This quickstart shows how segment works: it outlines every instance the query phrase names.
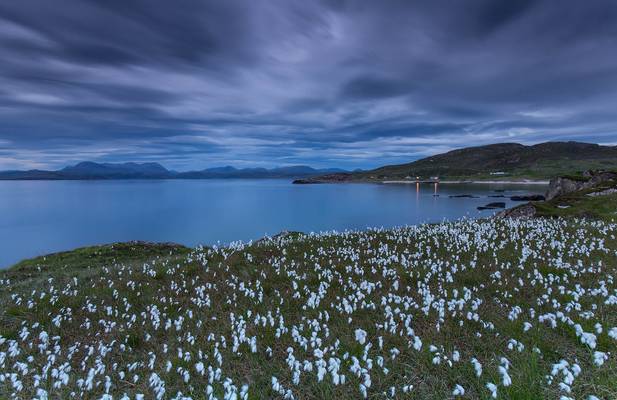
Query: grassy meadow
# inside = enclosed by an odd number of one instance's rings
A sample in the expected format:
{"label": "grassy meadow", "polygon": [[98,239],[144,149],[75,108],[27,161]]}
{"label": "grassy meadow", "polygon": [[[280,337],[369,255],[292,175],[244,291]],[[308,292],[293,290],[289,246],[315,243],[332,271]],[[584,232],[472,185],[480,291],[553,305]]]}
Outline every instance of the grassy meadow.
{"label": "grassy meadow", "polygon": [[472,398],[477,399],[617,399],[617,223],[574,219],[492,220],[469,220],[396,229],[306,235],[297,233],[246,244],[236,243],[227,247],[189,249],[175,245],[121,244],[88,248],[25,261],[0,274],[0,398],[39,399],[264,399],[408,399]]}

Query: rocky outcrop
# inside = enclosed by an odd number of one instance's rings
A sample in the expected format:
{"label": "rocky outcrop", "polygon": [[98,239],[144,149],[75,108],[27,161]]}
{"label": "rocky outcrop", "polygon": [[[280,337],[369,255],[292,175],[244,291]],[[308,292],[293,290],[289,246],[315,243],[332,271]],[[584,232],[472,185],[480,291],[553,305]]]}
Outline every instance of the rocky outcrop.
{"label": "rocky outcrop", "polygon": [[565,194],[574,192],[585,189],[592,186],[587,180],[574,179],[567,177],[557,177],[550,180],[549,187],[547,191],[546,196],[547,200],[551,200],[557,197]]}
{"label": "rocky outcrop", "polygon": [[528,203],[523,205],[517,206],[510,209],[505,210],[495,215],[495,218],[518,218],[527,219],[535,217],[537,211],[535,207],[532,203]]}
{"label": "rocky outcrop", "polygon": [[582,177],[558,177],[551,179],[548,190],[545,197],[548,201],[562,195],[590,188],[604,182],[617,180],[617,173],[605,171],[591,171],[591,170],[583,173]]}
{"label": "rocky outcrop", "polygon": [[[534,203],[529,203],[505,210],[494,216],[497,218],[530,218],[551,216],[556,217],[562,214],[551,211],[552,208],[559,209],[566,209],[577,206],[585,196],[591,197],[612,195],[617,193],[617,172],[601,171],[587,171],[581,176],[564,176],[555,178],[550,181],[550,185],[546,195],[546,202]],[[594,218],[598,216],[592,212],[585,211],[584,207],[579,212],[570,214],[586,218]],[[581,191],[583,192],[561,198],[559,197]],[[516,200],[513,196],[511,200]]]}
{"label": "rocky outcrop", "polygon": [[611,188],[603,190],[589,193],[586,195],[592,197],[605,196],[615,194],[617,193],[617,188]]}

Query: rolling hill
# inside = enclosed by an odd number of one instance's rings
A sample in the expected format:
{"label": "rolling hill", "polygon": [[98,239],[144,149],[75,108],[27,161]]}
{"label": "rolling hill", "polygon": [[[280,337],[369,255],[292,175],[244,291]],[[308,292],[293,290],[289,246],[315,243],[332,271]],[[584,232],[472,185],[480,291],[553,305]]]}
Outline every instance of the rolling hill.
{"label": "rolling hill", "polygon": [[577,142],[548,142],[530,146],[514,143],[504,143],[459,149],[404,164],[386,166],[362,172],[341,174],[331,174],[308,179],[306,183],[352,181],[378,181],[406,179],[419,177],[423,180],[437,175],[440,179],[463,180],[503,180],[520,179],[543,180],[557,175],[576,174],[589,169],[617,169],[617,147]]}

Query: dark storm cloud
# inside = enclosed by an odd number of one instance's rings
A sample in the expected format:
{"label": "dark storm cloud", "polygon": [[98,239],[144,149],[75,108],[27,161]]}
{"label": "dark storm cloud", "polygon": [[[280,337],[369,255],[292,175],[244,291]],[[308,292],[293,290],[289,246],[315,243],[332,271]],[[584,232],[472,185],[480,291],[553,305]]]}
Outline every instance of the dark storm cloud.
{"label": "dark storm cloud", "polygon": [[0,3],[0,168],[56,167],[79,160],[154,160],[182,170],[224,164],[269,166],[295,163],[365,167],[409,160],[456,147],[504,141],[530,143],[552,140],[583,140],[607,143],[617,142],[615,108],[617,101],[617,4],[613,1],[412,1],[274,1],[270,2],[181,0],[172,2],[130,1],[31,1]]}
{"label": "dark storm cloud", "polygon": [[367,99],[375,99],[401,96],[409,93],[411,89],[409,84],[407,82],[394,80],[382,77],[368,76],[360,76],[352,79],[343,86],[342,91],[343,96],[352,98]]}

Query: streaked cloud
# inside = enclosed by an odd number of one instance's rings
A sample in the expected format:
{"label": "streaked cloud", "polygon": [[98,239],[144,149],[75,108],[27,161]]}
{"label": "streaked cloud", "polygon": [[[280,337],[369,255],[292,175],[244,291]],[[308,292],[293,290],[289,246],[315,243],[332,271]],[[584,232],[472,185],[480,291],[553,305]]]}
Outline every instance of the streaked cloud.
{"label": "streaked cloud", "polygon": [[354,168],[404,162],[453,148],[504,141],[530,143],[552,140],[577,140],[610,143],[617,142],[615,107],[617,100],[617,3],[608,0],[495,2],[491,0],[469,1],[273,1],[269,2],[181,0],[177,2],[121,1],[36,0],[0,3],[0,168],[59,167],[77,160],[112,161],[158,161],[173,169],[190,169],[227,164],[268,166],[292,164]]}

